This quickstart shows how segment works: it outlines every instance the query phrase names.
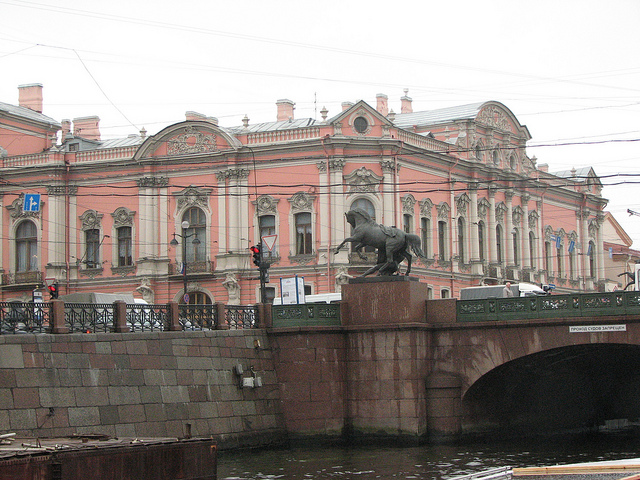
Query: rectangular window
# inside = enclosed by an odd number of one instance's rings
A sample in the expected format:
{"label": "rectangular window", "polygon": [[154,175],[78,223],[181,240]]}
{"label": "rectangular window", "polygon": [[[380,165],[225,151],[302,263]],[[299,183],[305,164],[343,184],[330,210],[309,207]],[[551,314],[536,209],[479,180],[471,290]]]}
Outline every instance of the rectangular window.
{"label": "rectangular window", "polygon": [[403,217],[403,228],[406,234],[407,233],[412,233],[413,227],[413,219],[412,215],[408,214],[404,214]]}
{"label": "rectangular window", "polygon": [[[275,225],[275,215],[264,215],[259,217],[259,228],[260,238],[276,234]],[[276,251],[275,244],[272,252],[263,243],[262,248],[262,258],[267,259],[276,256]]]}
{"label": "rectangular window", "polygon": [[446,231],[447,223],[444,221],[438,221],[438,256],[439,260],[444,261],[446,260]]}
{"label": "rectangular window", "polygon": [[312,243],[311,220],[311,213],[305,213],[300,213],[295,215],[296,241],[296,255],[312,254]]}
{"label": "rectangular window", "polygon": [[425,256],[430,257],[430,219],[426,218],[421,218],[421,231],[422,249]]}
{"label": "rectangular window", "polygon": [[118,247],[118,266],[129,266],[133,265],[132,258],[132,231],[131,227],[121,227],[117,229]]}
{"label": "rectangular window", "polygon": [[99,236],[99,229],[91,229],[85,231],[85,262],[86,268],[100,268],[99,251],[99,247],[100,243]]}

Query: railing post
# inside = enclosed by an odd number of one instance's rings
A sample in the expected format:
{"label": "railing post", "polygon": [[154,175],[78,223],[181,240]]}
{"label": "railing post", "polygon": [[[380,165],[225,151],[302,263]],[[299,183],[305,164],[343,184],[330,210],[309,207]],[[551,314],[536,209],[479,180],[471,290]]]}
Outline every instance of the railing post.
{"label": "railing post", "polygon": [[116,333],[130,333],[130,328],[127,324],[127,314],[126,303],[122,300],[118,300],[114,302],[114,322],[113,331]]}
{"label": "railing post", "polygon": [[51,333],[54,334],[65,334],[69,333],[69,328],[65,324],[65,308],[64,301],[56,299],[51,301],[50,319]]}
{"label": "railing post", "polygon": [[229,326],[226,321],[225,306],[226,308],[225,304],[221,303],[217,303],[216,305],[217,311],[217,326],[216,328],[220,330],[228,330]]}
{"label": "railing post", "polygon": [[181,331],[182,327],[179,321],[179,307],[178,303],[174,302],[169,302],[168,307],[168,312],[167,325],[164,326],[167,331]]}
{"label": "railing post", "polygon": [[271,304],[259,303],[257,306],[257,317],[258,317],[256,321],[255,328],[266,328],[272,326],[271,315]]}

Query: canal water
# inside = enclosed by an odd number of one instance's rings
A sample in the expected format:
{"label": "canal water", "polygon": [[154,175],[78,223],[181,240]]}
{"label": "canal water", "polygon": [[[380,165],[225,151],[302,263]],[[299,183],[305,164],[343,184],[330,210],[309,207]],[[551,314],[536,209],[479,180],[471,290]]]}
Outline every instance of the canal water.
{"label": "canal water", "polygon": [[576,438],[561,437],[541,440],[523,440],[440,446],[394,446],[389,444],[360,446],[320,447],[301,446],[284,449],[272,449],[229,451],[219,451],[218,466],[218,480],[261,480],[278,479],[295,480],[352,479],[363,480],[420,479],[441,480],[502,466],[518,467],[543,466],[640,457],[640,438],[636,436],[614,435],[601,435]]}

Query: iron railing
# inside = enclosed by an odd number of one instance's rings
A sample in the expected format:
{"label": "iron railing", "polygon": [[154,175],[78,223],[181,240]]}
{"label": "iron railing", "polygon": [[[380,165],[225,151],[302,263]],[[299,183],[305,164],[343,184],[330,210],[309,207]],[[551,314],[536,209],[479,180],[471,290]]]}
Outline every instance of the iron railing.
{"label": "iron railing", "polygon": [[218,326],[218,317],[216,305],[208,304],[210,305],[179,305],[179,322],[182,327],[182,330],[215,330]]}
{"label": "iron railing", "polygon": [[167,304],[128,304],[126,308],[127,310],[127,324],[131,332],[154,331],[162,331],[169,322],[169,308]]}
{"label": "iron railing", "polygon": [[69,333],[88,333],[109,332],[113,331],[115,311],[115,304],[97,304],[75,303],[65,303],[65,326],[69,328]]}
{"label": "iron railing", "polygon": [[42,302],[0,302],[0,334],[45,333],[48,329],[50,316],[50,304]]}
{"label": "iron railing", "polygon": [[497,298],[457,301],[457,322],[463,322],[509,320],[540,319],[567,317],[610,316],[633,314],[640,314],[640,291],[618,291],[614,292],[535,296],[508,298]]}
{"label": "iron railing", "polygon": [[248,329],[256,327],[257,317],[257,307],[248,306],[226,306],[225,311],[225,322],[229,329]]}

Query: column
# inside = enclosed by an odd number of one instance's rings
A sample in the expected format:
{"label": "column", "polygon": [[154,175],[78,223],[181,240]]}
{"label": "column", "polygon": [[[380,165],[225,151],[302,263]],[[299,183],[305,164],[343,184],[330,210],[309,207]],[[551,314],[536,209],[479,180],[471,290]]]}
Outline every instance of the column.
{"label": "column", "polygon": [[490,264],[497,264],[497,253],[496,224],[496,209],[495,201],[496,187],[489,187],[488,192],[490,207],[488,214],[488,226],[489,254]]}
{"label": "column", "polygon": [[513,202],[514,190],[507,190],[505,193],[506,206],[507,208],[505,222],[505,229],[504,236],[506,256],[506,266],[512,266],[515,264],[513,244],[513,237],[512,233],[513,229]]}
{"label": "column", "polygon": [[[350,232],[345,232],[345,219],[344,215],[346,211],[345,200],[345,194],[343,188],[343,171],[345,163],[344,158],[337,158],[329,161],[329,167],[331,184],[330,191],[330,203],[332,211],[332,221],[334,226],[332,238],[332,243],[331,247],[336,247]],[[348,252],[348,249],[343,249],[343,251]]]}
{"label": "column", "polygon": [[250,227],[253,223],[253,217],[250,222],[251,213],[250,210],[248,177],[250,172],[248,169],[237,169],[236,174],[236,188],[238,195],[238,222],[237,251],[241,253],[248,252],[249,246],[253,244],[253,239],[250,238]]}
{"label": "column", "polygon": [[[331,223],[336,221],[330,214],[330,209],[331,201],[330,197],[331,193],[329,186],[331,182],[329,177],[329,173],[327,161],[317,162],[319,193],[318,204],[319,226],[318,239],[321,246],[327,248],[327,262],[328,256],[331,250],[331,242],[336,240],[331,237],[331,232],[335,231]],[[322,256],[318,261],[322,264]]]}
{"label": "column", "polygon": [[605,279],[604,258],[603,230],[604,216],[602,212],[598,212],[596,216],[597,225],[596,240],[597,261],[596,268],[597,276],[596,280],[600,281]]}
{"label": "column", "polygon": [[[55,267],[62,267],[66,264],[66,260],[65,256],[67,251],[65,239],[65,229],[67,224],[65,206],[66,187],[63,185],[52,185],[47,187],[48,203],[48,225],[47,240],[50,247],[47,257],[47,263]],[[41,255],[44,255],[44,248],[41,248]],[[45,259],[41,258],[40,263]],[[78,238],[75,234],[73,238]],[[51,248],[51,246],[56,246],[56,248]]]}
{"label": "column", "polygon": [[477,184],[471,182],[468,186],[470,197],[470,214],[469,218],[470,240],[471,245],[470,258],[470,263],[474,263],[479,262],[479,245],[478,222]]}
{"label": "column", "polygon": [[530,195],[527,193],[523,193],[521,196],[521,203],[523,211],[522,228],[522,240],[523,250],[522,254],[523,262],[523,269],[531,269],[531,257],[530,252],[531,250],[529,232],[530,232],[529,221],[529,216],[528,203],[530,199]]}
{"label": "column", "polygon": [[[228,206],[227,202],[229,197],[229,190],[227,186],[228,171],[221,171],[216,172],[216,176],[218,184],[218,211],[219,225],[222,227],[228,225],[227,216],[227,210]],[[220,231],[218,239],[219,250],[220,254],[226,253],[228,250],[228,238],[229,232],[228,228],[220,228]]]}
{"label": "column", "polygon": [[382,168],[383,180],[382,195],[383,207],[382,218],[375,220],[379,223],[389,226],[397,224],[394,214],[394,190],[393,186],[395,181],[395,163],[393,159],[389,157],[384,157],[380,164]]}

